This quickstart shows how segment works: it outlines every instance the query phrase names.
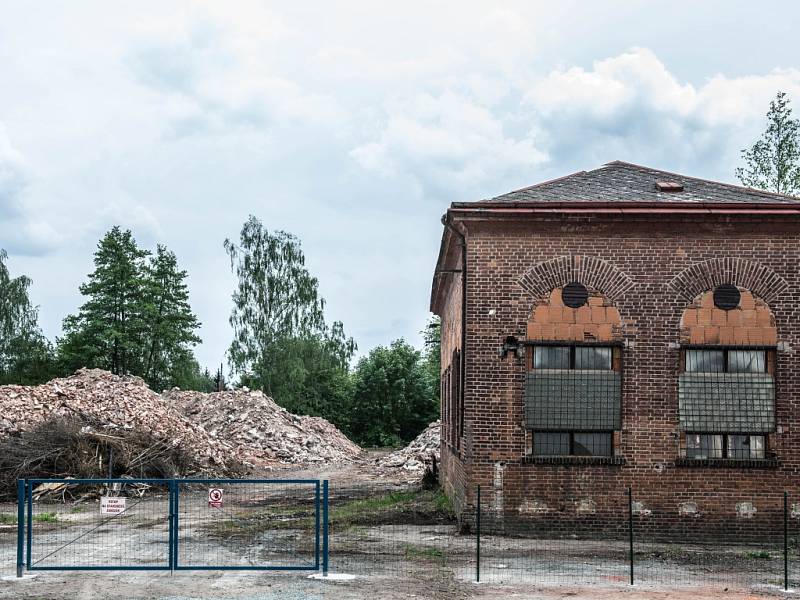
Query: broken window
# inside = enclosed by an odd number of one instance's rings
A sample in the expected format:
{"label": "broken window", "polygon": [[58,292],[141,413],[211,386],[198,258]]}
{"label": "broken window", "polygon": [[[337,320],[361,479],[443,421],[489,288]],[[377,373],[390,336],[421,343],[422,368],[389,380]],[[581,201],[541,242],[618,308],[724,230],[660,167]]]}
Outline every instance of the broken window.
{"label": "broken window", "polygon": [[621,348],[601,345],[542,345],[533,345],[527,375],[525,391],[525,416],[528,429],[533,432],[532,452],[536,455],[612,456],[612,431],[621,429]]}
{"label": "broken window", "polygon": [[538,431],[533,433],[533,449],[534,455],[541,456],[612,456],[612,432],[554,432]]}
{"label": "broken window", "polygon": [[774,350],[762,348],[690,348],[683,352],[683,370],[679,377],[679,417],[681,430],[686,432],[686,457],[697,459],[766,459],[766,434],[775,430],[775,413]]}

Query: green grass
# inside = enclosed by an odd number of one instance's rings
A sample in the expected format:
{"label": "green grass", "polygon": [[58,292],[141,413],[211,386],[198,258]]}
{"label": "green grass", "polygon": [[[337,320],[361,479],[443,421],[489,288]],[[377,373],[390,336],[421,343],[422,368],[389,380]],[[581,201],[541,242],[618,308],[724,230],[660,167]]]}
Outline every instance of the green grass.
{"label": "green grass", "polygon": [[17,524],[17,516],[12,513],[0,513],[0,524]]}
{"label": "green grass", "polygon": [[53,522],[57,522],[58,518],[56,513],[50,512],[44,512],[33,515],[32,520],[35,522],[45,522],[49,523]]}
{"label": "green grass", "polygon": [[431,547],[422,547],[411,544],[407,544],[404,553],[406,558],[411,559],[444,559],[444,554],[440,549]]}
{"label": "green grass", "polygon": [[[329,521],[334,531],[357,530],[382,525],[426,525],[456,522],[452,503],[439,489],[386,492],[378,495],[339,501],[332,500],[329,511]],[[296,506],[274,506],[265,510],[240,510],[234,518],[210,524],[206,529],[209,536],[225,538],[246,538],[267,531],[294,529],[311,531],[316,524],[312,509]]]}
{"label": "green grass", "polygon": [[772,558],[771,554],[767,551],[763,550],[758,550],[756,551],[748,551],[743,554],[743,557],[747,559],[761,559],[768,560]]}
{"label": "green grass", "polygon": [[82,505],[75,505],[75,506],[71,508],[69,512],[72,514],[81,513],[85,512],[86,510],[86,506]]}

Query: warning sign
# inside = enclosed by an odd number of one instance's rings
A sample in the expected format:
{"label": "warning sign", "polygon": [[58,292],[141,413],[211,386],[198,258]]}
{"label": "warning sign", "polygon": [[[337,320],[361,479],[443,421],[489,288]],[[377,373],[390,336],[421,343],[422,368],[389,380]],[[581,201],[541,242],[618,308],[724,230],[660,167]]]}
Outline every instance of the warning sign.
{"label": "warning sign", "polygon": [[223,508],[223,490],[218,488],[210,488],[208,495],[208,506],[212,508]]}
{"label": "warning sign", "polygon": [[126,498],[122,497],[111,497],[105,496],[100,498],[100,510],[101,514],[110,515],[116,515],[124,513],[126,509]]}

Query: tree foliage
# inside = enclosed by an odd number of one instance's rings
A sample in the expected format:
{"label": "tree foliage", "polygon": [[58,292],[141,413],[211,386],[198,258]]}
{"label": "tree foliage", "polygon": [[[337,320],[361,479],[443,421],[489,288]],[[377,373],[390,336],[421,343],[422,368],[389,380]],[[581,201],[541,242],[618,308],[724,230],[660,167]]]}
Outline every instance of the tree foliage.
{"label": "tree foliage", "polygon": [[800,193],[800,120],[792,118],[792,111],[789,100],[784,92],[778,92],[776,98],[771,101],[767,117],[767,127],[761,138],[750,148],[741,151],[746,165],[736,169],[737,178],[745,185],[782,194],[796,195]]}
{"label": "tree foliage", "polygon": [[132,233],[115,225],[100,241],[94,256],[95,269],[79,289],[86,300],[76,315],[70,315],[64,321],[65,336],[59,343],[59,357],[67,372],[86,366],[106,369],[116,374],[131,374],[140,376],[154,389],[158,390],[177,385],[184,388],[207,387],[210,383],[205,380],[191,348],[201,341],[195,332],[199,324],[189,305],[185,271],[179,269],[175,255],[163,246],[158,245],[155,255],[138,247]]}
{"label": "tree foliage", "polygon": [[242,227],[238,244],[226,238],[224,247],[230,258],[232,270],[238,279],[230,321],[235,335],[228,352],[231,367],[244,385],[263,390],[288,410],[305,414],[317,414],[338,420],[341,397],[347,388],[347,369],[356,348],[354,341],[346,336],[340,321],[327,326],[324,316],[324,301],[318,293],[318,280],[307,271],[299,239],[283,231],[269,232],[256,217],[251,216]]}
{"label": "tree foliage", "polygon": [[36,384],[46,381],[55,374],[53,349],[38,327],[38,311],[31,302],[28,293],[31,281],[27,276],[20,276],[12,278],[6,264],[7,256],[6,252],[0,248],[0,384],[14,383],[21,384]]}
{"label": "tree foliage", "polygon": [[349,414],[348,432],[359,444],[376,446],[395,445],[409,442],[438,416],[438,396],[435,392],[435,383],[422,353],[401,339],[395,341],[389,346],[379,346],[358,362],[353,377],[353,391]]}

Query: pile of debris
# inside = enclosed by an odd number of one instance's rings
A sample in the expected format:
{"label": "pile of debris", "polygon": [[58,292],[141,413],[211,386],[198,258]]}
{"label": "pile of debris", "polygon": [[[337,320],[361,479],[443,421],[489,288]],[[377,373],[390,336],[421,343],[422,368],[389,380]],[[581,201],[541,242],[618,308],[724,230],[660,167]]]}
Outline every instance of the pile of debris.
{"label": "pile of debris", "polygon": [[234,447],[237,459],[250,466],[267,466],[278,462],[306,464],[328,462],[350,462],[361,454],[361,448],[350,440],[330,422],[320,417],[300,416],[292,414],[278,405],[261,391],[253,391],[243,388],[239,390],[210,393],[204,393],[174,389],[164,393],[164,398],[181,414],[194,423],[204,428],[212,438],[224,441]]}
{"label": "pile of debris", "polygon": [[405,447],[376,460],[376,466],[380,472],[390,473],[411,483],[422,481],[426,473],[436,475],[440,458],[440,421],[437,420],[431,424],[411,442]]}
{"label": "pile of debris", "polygon": [[17,437],[40,427],[44,422],[67,421],[81,423],[84,435],[103,435],[120,437],[127,432],[141,432],[151,436],[166,447],[179,448],[189,457],[188,473],[202,473],[212,476],[225,476],[237,470],[231,446],[212,438],[204,429],[172,410],[160,395],[150,390],[142,379],[137,377],[120,377],[99,369],[82,369],[69,377],[56,379],[38,386],[0,385],[0,437]]}
{"label": "pile of debris", "polygon": [[353,461],[362,450],[324,418],[292,415],[262,393],[244,389],[209,394],[174,389],[163,394],[154,393],[139,377],[121,377],[98,369],[82,369],[69,377],[57,379],[38,386],[0,386],[0,452],[5,447],[8,460],[0,464],[5,474],[15,471],[14,461],[19,462],[27,477],[63,476],[66,471],[88,477],[102,477],[106,473],[105,458],[112,453],[120,468],[113,476],[166,476],[174,470],[174,476],[202,475],[208,477],[234,476],[247,467],[266,467],[283,463],[312,464]]}

